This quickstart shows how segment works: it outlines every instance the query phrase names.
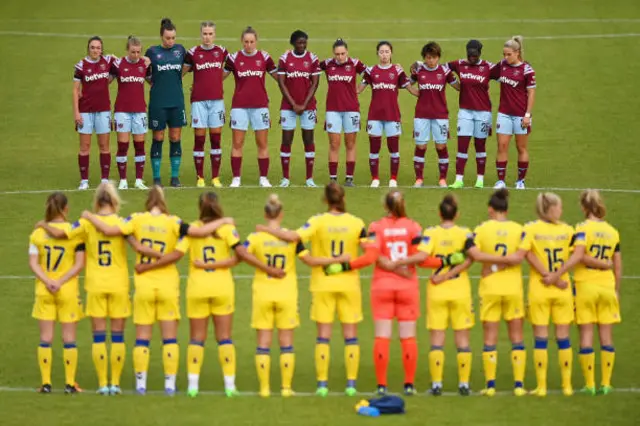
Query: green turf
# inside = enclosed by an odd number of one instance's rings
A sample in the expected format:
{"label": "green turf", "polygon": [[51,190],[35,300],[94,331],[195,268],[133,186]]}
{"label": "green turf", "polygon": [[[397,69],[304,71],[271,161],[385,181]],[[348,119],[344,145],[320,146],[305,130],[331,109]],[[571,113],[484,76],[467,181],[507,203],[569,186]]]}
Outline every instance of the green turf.
{"label": "green turf", "polygon": [[[394,43],[394,60],[407,68],[427,40],[443,40],[444,61],[462,57],[467,37],[483,40],[485,59],[498,61],[503,40],[514,33],[525,35],[525,57],[536,69],[538,84],[531,148],[532,164],[527,184],[532,187],[640,189],[639,161],[634,149],[640,128],[635,116],[640,107],[637,76],[640,71],[640,10],[634,0],[517,2],[502,0],[487,2],[456,1],[440,2],[409,0],[398,3],[329,0],[316,3],[302,3],[289,0],[246,3],[225,3],[148,1],[96,3],[21,1],[0,4],[0,54],[2,58],[0,118],[0,217],[4,226],[0,268],[0,388],[33,388],[39,381],[35,351],[38,340],[37,324],[30,318],[33,290],[26,259],[27,237],[34,223],[41,218],[45,193],[20,192],[74,188],[77,184],[77,135],[72,131],[71,82],[73,65],[83,56],[88,34],[104,35],[106,52],[122,55],[127,34],[141,35],[145,44],[156,43],[160,17],[171,16],[178,28],[178,38],[187,48],[197,44],[199,20],[217,20],[220,43],[232,51],[239,49],[239,34],[247,23],[260,32],[261,46],[276,59],[287,47],[288,34],[300,27],[311,35],[309,47],[322,58],[329,56],[331,41],[340,36],[349,42],[351,55],[375,64],[375,40],[388,39]],[[205,422],[232,424],[340,424],[365,421],[352,412],[356,400],[343,397],[260,400],[249,396],[228,401],[219,396],[203,395],[194,402],[181,395],[171,400],[162,396],[102,398],[93,395],[44,397],[18,391],[0,393],[1,424],[74,424],[89,418],[94,424],[201,424]],[[439,400],[419,397],[408,401],[408,415],[378,422],[458,424],[635,424],[640,410],[640,393],[618,392],[604,398],[550,396],[544,400],[503,396],[492,399],[445,397]],[[639,192],[605,192],[610,221],[621,230],[626,275],[621,292],[623,322],[615,331],[617,355],[614,386],[625,389],[640,388],[636,357],[640,327],[635,307],[640,300],[637,240]],[[238,386],[242,391],[258,390],[253,364],[254,332],[249,328],[250,292],[250,269],[243,265],[236,268],[237,306],[234,333],[238,354]],[[296,337],[297,369],[293,386],[300,392],[312,392],[315,387],[313,356],[315,330],[307,315],[309,304],[308,279],[300,279],[302,323]],[[226,213],[236,218],[240,232],[245,236],[259,220],[268,191],[247,188],[220,191]],[[285,225],[294,228],[322,209],[320,191],[301,188],[277,190],[286,206]],[[400,93],[404,135],[401,140],[401,186],[413,182],[411,127],[414,99],[406,93]],[[444,190],[405,190],[410,215],[425,225],[437,222],[436,205]],[[368,222],[381,216],[380,200],[385,191],[360,187],[348,191],[348,209]],[[375,387],[371,355],[373,331],[367,302],[361,330],[362,357],[359,390],[368,391]],[[474,226],[485,218],[488,191],[460,190],[461,224]],[[90,355],[91,342],[89,322],[84,320],[79,327],[80,362],[78,380],[89,392],[97,386]],[[274,81],[267,81],[274,125],[270,133],[271,181],[276,184],[280,178],[278,110],[280,97]],[[171,211],[187,220],[195,220],[197,189],[167,191]],[[222,383],[214,343],[208,342],[201,388],[221,391]],[[341,334],[336,326],[333,339],[330,385],[334,392],[344,388]],[[532,219],[535,190],[513,194],[511,216],[520,222]],[[421,318],[419,331],[420,359],[417,387],[422,392],[428,385],[428,337]],[[499,347],[498,388],[507,391],[512,383],[505,329]],[[473,332],[474,364],[471,387],[482,388],[481,329],[477,325]],[[161,346],[157,335],[153,343],[149,388],[162,389]],[[326,183],[326,136],[317,126],[316,182]],[[183,184],[195,185],[191,156],[192,129],[184,128]],[[257,184],[255,146],[248,135],[242,183]],[[292,183],[299,185],[305,180],[302,146],[298,135],[292,157]],[[368,185],[366,134],[360,134],[356,184]],[[396,392],[402,388],[402,370],[397,343],[393,345],[389,387]],[[566,222],[575,223],[581,219],[576,191],[563,191]],[[455,391],[456,374],[454,348],[449,335],[445,376],[446,390]],[[91,205],[91,193],[70,193],[72,218]],[[144,193],[127,191],[123,214],[142,209]],[[223,132],[223,182],[229,183],[230,130]],[[54,387],[62,388],[61,344],[54,345]],[[559,388],[555,344],[550,345],[549,387]],[[495,138],[488,142],[487,184],[494,183]],[[429,147],[426,174],[428,184],[436,183],[437,169],[433,147]],[[122,387],[131,389],[133,383],[130,350]],[[326,83],[322,78],[319,91],[319,118],[322,122]],[[98,183],[97,151],[94,147],[91,166],[92,184]],[[473,184],[475,168],[472,149],[467,169],[467,185]],[[458,106],[453,91],[448,92],[453,126]],[[272,387],[275,392],[279,384],[278,362],[273,362]],[[454,174],[455,139],[450,142],[450,179]],[[387,154],[383,151],[381,165],[383,185],[388,175]],[[507,182],[515,180],[515,152],[513,148]],[[576,356],[574,367],[574,387],[583,385]],[[188,324],[181,322],[180,343],[188,342]],[[534,386],[533,367],[529,360],[526,386]],[[231,78],[226,83],[226,102],[229,109],[233,83]],[[186,369],[182,362],[178,385],[186,388]],[[362,113],[366,113],[370,92],[361,95]],[[129,326],[126,337],[130,349],[135,335]],[[492,85],[492,98],[497,106],[497,85]],[[603,34],[626,34],[630,36],[608,38]],[[527,346],[531,349],[531,334],[527,325]],[[185,78],[185,94],[190,86],[191,76]],[[165,160],[163,174],[168,177],[169,165]],[[111,178],[118,177],[114,161]],[[150,182],[150,164],[145,175]]]}

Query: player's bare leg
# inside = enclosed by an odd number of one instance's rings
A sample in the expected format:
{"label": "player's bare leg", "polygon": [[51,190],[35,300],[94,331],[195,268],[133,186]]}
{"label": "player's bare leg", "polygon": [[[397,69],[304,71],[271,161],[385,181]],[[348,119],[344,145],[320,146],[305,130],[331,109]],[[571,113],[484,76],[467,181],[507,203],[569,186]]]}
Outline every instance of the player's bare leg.
{"label": "player's bare leg", "polygon": [[572,370],[573,352],[570,343],[570,324],[556,324],[556,338],[558,346],[558,353],[561,376],[563,395],[568,396],[573,395],[572,381],[571,383]]}
{"label": "player's bare leg", "polygon": [[598,390],[598,394],[606,395],[612,392],[611,379],[615,361],[615,354],[613,338],[613,324],[598,324],[601,347],[601,365],[602,373],[601,386]]}
{"label": "player's bare leg", "polygon": [[329,145],[328,161],[330,181],[337,181],[338,174],[338,170],[339,152],[341,144],[341,133],[328,133]]}
{"label": "player's bare leg", "polygon": [[542,397],[546,396],[547,392],[548,349],[548,326],[544,325],[533,325],[533,332],[535,341],[534,354],[534,363],[536,376],[537,388],[530,392],[530,394]]}
{"label": "player's bare leg", "polygon": [[579,360],[585,382],[585,386],[581,390],[582,393],[594,396],[596,395],[595,378],[595,354],[593,348],[593,338],[594,324],[580,324],[579,327],[580,347],[579,356]]}
{"label": "player's bare leg", "polygon": [[445,342],[446,330],[432,330],[430,332],[430,339],[431,349],[429,355],[429,372],[430,370],[432,384],[430,393],[434,396],[440,396],[442,393],[443,380],[444,362],[444,352],[443,350]]}
{"label": "player's bare leg", "polygon": [[238,395],[235,383],[236,369],[236,357],[235,348],[231,338],[232,332],[233,314],[228,315],[214,315],[213,320],[215,328],[215,335],[218,343],[219,359],[222,368],[226,396],[231,397]]}
{"label": "player's bare leg", "polygon": [[205,187],[204,170],[204,159],[205,155],[204,148],[206,140],[206,128],[194,128],[194,143],[193,154],[194,164],[196,175],[196,186],[200,188]]}
{"label": "player's bare leg", "polygon": [[281,395],[284,397],[289,397],[294,395],[292,388],[292,381],[295,369],[295,356],[293,344],[294,329],[278,329],[278,335],[280,347],[280,366],[282,382],[281,385]]}
{"label": "player's bare leg", "polygon": [[524,322],[523,318],[518,318],[507,322],[508,332],[512,347],[511,355],[514,383],[514,396],[523,396],[527,393],[524,387],[524,380],[526,368],[526,352],[524,344],[523,327]]}
{"label": "player's bare leg", "polygon": [[102,182],[106,182],[109,180],[111,163],[110,142],[110,133],[97,135],[98,143],[99,147],[100,155],[101,179]]}
{"label": "player's bare leg", "polygon": [[263,130],[255,131],[255,138],[257,147],[258,159],[259,172],[260,176],[259,181],[259,187],[272,187],[268,179],[268,175],[270,162],[268,148],[268,130]]}
{"label": "player's bare leg", "polygon": [[398,324],[399,335],[401,343],[403,364],[405,373],[404,388],[404,394],[408,396],[417,394],[414,383],[417,367],[418,351],[416,339],[416,321],[399,321]]}
{"label": "player's bare leg", "polygon": [[165,383],[165,393],[170,396],[174,396],[176,389],[176,379],[179,363],[179,347],[177,343],[177,335],[178,321],[174,320],[169,320],[167,321],[160,321],[160,326],[163,342],[163,359]]}
{"label": "player's bare leg", "polygon": [[92,134],[79,134],[79,139],[80,143],[79,147],[78,162],[81,180],[78,189],[81,190],[85,190],[89,188],[89,160],[91,141]]}
{"label": "player's bare leg", "polygon": [[290,166],[292,145],[294,137],[295,131],[293,130],[282,130],[282,138],[280,150],[280,156],[282,172],[282,177],[279,187],[288,187],[290,184]]}
{"label": "player's bare leg", "polygon": [[525,180],[526,176],[529,166],[529,162],[528,141],[529,137],[528,133],[523,135],[515,135],[517,151],[518,151],[518,177],[515,185],[516,189],[525,189]]}
{"label": "player's bare leg", "polygon": [[317,187],[313,179],[313,172],[315,160],[315,152],[314,133],[313,129],[308,130],[304,129],[302,131],[302,137],[304,146],[305,156],[306,180],[306,187]]}
{"label": "player's bare leg", "polygon": [[136,342],[133,355],[134,372],[136,381],[136,392],[140,395],[146,394],[148,369],[150,356],[149,345],[152,335],[153,325],[142,325],[138,324],[136,327]]}
{"label": "player's bare leg", "polygon": [[330,359],[330,350],[329,345],[332,329],[332,323],[321,323],[317,322],[317,340],[315,348],[315,361],[317,385],[316,395],[324,397],[328,395],[328,375]]}
{"label": "player's bare leg", "polygon": [[187,358],[188,388],[187,392],[190,397],[197,397],[199,390],[199,379],[204,357],[204,346],[206,341],[209,318],[190,318],[190,342],[187,351]]}
{"label": "player's bare leg", "polygon": [[40,343],[37,350],[38,360],[41,376],[41,385],[38,389],[39,394],[40,393],[48,394],[52,392],[51,378],[52,360],[52,350],[51,346],[54,335],[55,321],[41,320],[39,322],[40,338]]}
{"label": "player's bare leg", "polygon": [[270,368],[271,364],[270,349],[272,341],[273,330],[264,329],[260,330],[257,330],[257,348],[255,358],[255,365],[260,387],[259,391],[259,395],[264,398],[268,398],[270,395]]}
{"label": "player's bare leg", "polygon": [[499,189],[506,188],[505,178],[506,176],[508,160],[508,153],[511,135],[497,133],[497,144],[498,144],[496,156],[496,161],[497,181],[495,185],[494,184],[494,189]]}
{"label": "player's bare leg", "polygon": [[160,186],[162,185],[160,171],[161,171],[162,151],[165,134],[165,130],[154,130],[152,133],[152,142],[150,156],[152,166],[153,178],[153,184]]}
{"label": "player's bare leg", "polygon": [[235,188],[240,187],[241,183],[241,175],[243,155],[243,149],[246,133],[246,131],[234,129],[232,129],[232,148],[231,157],[232,181],[230,185],[231,188]]}
{"label": "player's bare leg", "polygon": [[353,181],[354,177],[357,153],[356,150],[357,131],[353,133],[344,133],[346,156],[346,177],[344,187],[350,187],[355,186]]}
{"label": "player's bare leg", "polygon": [[169,128],[169,137],[170,145],[169,152],[170,156],[171,174],[171,179],[170,183],[172,187],[180,187],[181,185],[179,177],[182,154],[181,141],[181,137],[182,127],[176,128]]}
{"label": "player's bare leg", "polygon": [[219,175],[220,171],[222,153],[221,144],[221,139],[222,127],[209,129],[209,135],[211,147],[210,155],[210,159],[212,172],[212,177],[211,184],[216,188],[221,188],[222,186]]}
{"label": "player's bare leg", "polygon": [[454,333],[455,341],[458,353],[457,356],[459,383],[459,394],[462,396],[466,396],[470,395],[470,389],[469,384],[472,359],[470,345],[470,329],[466,329],[462,330],[455,330]]}

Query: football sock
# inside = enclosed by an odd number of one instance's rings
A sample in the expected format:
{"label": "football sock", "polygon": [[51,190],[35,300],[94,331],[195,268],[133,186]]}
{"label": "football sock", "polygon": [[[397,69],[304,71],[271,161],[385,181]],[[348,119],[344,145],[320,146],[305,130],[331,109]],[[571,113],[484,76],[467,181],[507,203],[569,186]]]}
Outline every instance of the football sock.
{"label": "football sock", "polygon": [[585,347],[580,349],[579,354],[579,361],[581,365],[581,368],[585,382],[585,386],[589,388],[595,388],[595,355],[594,351],[592,347]]}
{"label": "football sock", "polygon": [[177,343],[177,339],[163,339],[163,362],[165,378],[165,389],[175,389],[175,383],[179,365],[179,347]]}
{"label": "football sock", "polygon": [[280,156],[282,172],[284,178],[289,179],[290,177],[290,170],[291,148],[291,144],[281,144],[280,149]]}
{"label": "football sock", "polygon": [[162,156],[162,149],[163,141],[154,139],[152,142],[150,155],[152,167],[153,179],[160,179],[161,166]]}
{"label": "football sock", "polygon": [[146,157],[145,150],[144,141],[138,142],[134,141],[135,161],[136,175],[136,179],[143,179]]}
{"label": "football sock", "polygon": [[194,164],[197,178],[204,178],[204,148],[206,136],[202,135],[194,135],[194,145],[193,152]]}
{"label": "football sock", "polygon": [[355,169],[356,162],[354,161],[346,161],[346,177],[349,178],[353,178]]}
{"label": "football sock", "polygon": [[239,177],[241,176],[242,162],[242,156],[237,157],[232,155],[231,160],[232,177]]}
{"label": "football sock", "polygon": [[369,136],[370,147],[369,158],[370,171],[372,179],[379,179],[379,153],[381,149],[382,139],[380,136]]}
{"label": "football sock", "polygon": [[416,180],[420,179],[421,181],[423,178],[425,163],[426,145],[416,145],[414,152],[414,167]]}
{"label": "football sock", "polygon": [[119,140],[118,144],[116,156],[116,161],[118,169],[119,175],[120,180],[126,180],[127,176],[127,156],[129,144],[129,141],[121,142]]}
{"label": "football sock", "polygon": [[476,158],[477,174],[479,176],[484,176],[486,167],[486,139],[475,138],[474,142],[476,154]]}
{"label": "football sock", "polygon": [[526,177],[529,165],[529,161],[518,161],[518,180],[520,181],[525,179]]}
{"label": "football sock", "polygon": [[485,377],[486,387],[489,388],[495,388],[496,373],[498,360],[496,346],[494,345],[484,345],[482,357],[483,361],[483,368]]}
{"label": "football sock", "polygon": [[512,346],[511,357],[512,363],[512,367],[514,382],[514,387],[524,387],[524,381],[526,366],[526,352],[525,347],[523,343],[513,343]]}
{"label": "football sock", "polygon": [[417,368],[418,353],[418,349],[417,342],[415,337],[400,339],[401,344],[402,352],[403,365],[405,374],[405,378],[404,383],[409,383],[413,384],[415,380],[415,376]]}
{"label": "football sock", "polygon": [[108,386],[108,370],[106,340],[106,331],[95,331],[93,335],[92,356],[98,379],[98,385],[100,388]]}
{"label": "football sock", "polygon": [[204,357],[204,341],[199,341],[191,340],[187,350],[187,361],[188,385],[189,389],[198,389],[199,385],[199,379]]}
{"label": "football sock", "polygon": [[462,385],[466,385],[468,386],[470,378],[472,358],[472,354],[469,347],[458,348],[457,358],[459,383]]}
{"label": "football sock", "polygon": [[258,158],[258,162],[260,177],[267,177],[269,171],[270,161],[269,157],[265,158]]}
{"label": "football sock", "polygon": [[259,382],[260,390],[263,391],[270,391],[270,363],[271,365],[270,349],[258,347],[256,351],[255,360],[256,369]]}
{"label": "football sock", "polygon": [[456,179],[462,180],[468,158],[468,151],[470,143],[471,137],[469,136],[458,136],[457,141],[456,169]]}
{"label": "football sock", "polygon": [[306,179],[310,179],[313,178],[313,171],[315,159],[315,143],[304,144],[305,156]]}
{"label": "football sock", "polygon": [[295,369],[295,355],[294,351],[293,346],[280,347],[280,358],[281,380],[281,385],[283,389],[292,389],[292,382]]}
{"label": "football sock", "polygon": [[571,346],[570,341],[567,337],[566,339],[557,339],[558,351],[558,355],[561,375],[562,387],[565,388],[570,388],[572,385],[571,378],[572,372],[572,368],[573,352]]}
{"label": "football sock", "polygon": [[41,376],[41,381],[43,385],[47,384],[51,384],[52,355],[52,351],[51,344],[44,342],[40,342],[37,352]]}
{"label": "football sock", "polygon": [[210,144],[211,142],[210,158],[212,173],[212,178],[219,177],[221,162],[222,153],[221,146],[221,133],[210,133]]}
{"label": "football sock", "polygon": [[79,154],[78,157],[78,163],[81,180],[88,180],[89,174],[89,155],[83,155]]}
{"label": "football sock", "polygon": [[444,179],[446,180],[448,172],[449,164],[449,157],[448,150],[446,144],[443,144],[444,149],[437,149],[437,152],[439,160],[439,179]]}
{"label": "football sock", "polygon": [[221,365],[225,383],[225,389],[235,389],[236,363],[236,354],[235,347],[231,339],[218,341],[218,348],[219,360]]}
{"label": "football sock", "polygon": [[606,346],[601,346],[601,367],[602,371],[601,386],[611,386],[611,379],[614,366],[615,358],[615,350],[613,346],[608,346],[604,345]]}
{"label": "football sock", "polygon": [[328,165],[330,178],[336,179],[337,178],[338,170],[338,162],[329,161]]}
{"label": "football sock", "polygon": [[399,144],[399,136],[392,136],[387,138],[387,145],[390,155],[390,178],[396,180],[398,175],[400,161]]}
{"label": "football sock", "polygon": [[136,389],[146,389],[146,381],[149,363],[150,353],[149,344],[150,344],[149,340],[141,339],[136,339],[133,355],[134,372],[136,377]]}
{"label": "football sock", "polygon": [[326,383],[328,380],[328,376],[330,357],[329,339],[321,338],[317,338],[317,342],[315,348],[315,355],[316,377],[318,382],[324,382],[326,387]]}
{"label": "football sock", "polygon": [[548,358],[548,353],[547,349],[548,345],[548,338],[535,338],[534,355],[534,361],[537,384],[537,389],[547,389],[547,380]]}
{"label": "football sock", "polygon": [[120,386],[121,377],[126,357],[126,348],[125,346],[123,332],[112,332],[111,335],[110,361],[111,365],[111,385],[116,386]]}
{"label": "football sock", "polygon": [[176,141],[170,141],[170,153],[171,175],[172,178],[178,178],[180,174],[181,157],[182,157],[181,141],[180,140]]}
{"label": "football sock", "polygon": [[107,152],[108,153],[100,153],[99,159],[100,163],[101,171],[101,179],[109,179],[111,163],[111,154]]}
{"label": "football sock", "polygon": [[345,339],[344,358],[345,356],[346,375],[348,384],[347,386],[351,387],[355,387],[355,381],[357,380],[359,367],[360,357],[360,347],[357,338],[351,338]]}
{"label": "football sock", "polygon": [[373,350],[375,371],[378,386],[379,385],[387,386],[387,373],[389,361],[389,355],[390,339],[381,337],[375,337]]}
{"label": "football sock", "polygon": [[63,354],[65,377],[65,384],[72,386],[75,386],[76,380],[76,374],[78,362],[78,352],[77,347],[75,342],[68,342],[64,344]]}
{"label": "football sock", "polygon": [[496,168],[498,180],[503,181],[505,180],[506,174],[507,165],[508,161],[496,161]]}
{"label": "football sock", "polygon": [[443,380],[444,362],[444,352],[442,346],[436,346],[432,345],[429,354],[429,369],[431,376],[431,381],[435,384],[439,383],[441,384]]}

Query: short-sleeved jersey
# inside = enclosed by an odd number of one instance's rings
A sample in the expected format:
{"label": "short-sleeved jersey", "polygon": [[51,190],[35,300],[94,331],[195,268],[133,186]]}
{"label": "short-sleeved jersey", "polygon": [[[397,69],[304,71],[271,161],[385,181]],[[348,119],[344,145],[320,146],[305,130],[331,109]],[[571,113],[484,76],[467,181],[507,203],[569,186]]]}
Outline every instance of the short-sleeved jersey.
{"label": "short-sleeved jersey", "polygon": [[285,242],[265,232],[259,232],[250,234],[244,244],[249,253],[253,254],[260,261],[270,266],[284,270],[286,275],[283,279],[275,279],[270,277],[261,270],[256,270],[253,282],[253,291],[271,295],[288,299],[297,295],[297,283],[296,258],[309,253],[302,242],[292,243]]}
{"label": "short-sleeved jersey", "polygon": [[368,120],[401,122],[401,117],[398,102],[398,89],[407,87],[410,83],[409,79],[400,65],[391,64],[385,67],[378,65],[373,66],[366,69],[363,75],[363,83],[371,86],[372,94],[368,115]]}
{"label": "short-sleeved jersey", "polygon": [[114,61],[111,67],[111,75],[117,80],[118,88],[116,100],[114,108],[114,112],[137,113],[142,113],[146,111],[146,106],[144,86],[149,67],[147,67],[142,59],[138,59],[136,62],[132,62],[125,56]]}
{"label": "short-sleeved jersey", "polygon": [[529,63],[525,62],[515,65],[509,65],[505,60],[503,60],[491,69],[491,78],[500,82],[500,101],[498,111],[503,114],[522,117],[526,113],[528,97],[527,89],[536,88],[536,82],[535,72]]}
{"label": "short-sleeved jersey", "polygon": [[[316,55],[308,51],[299,56],[292,50],[287,50],[279,59],[277,74],[285,76],[285,85],[294,101],[299,105],[303,104],[312,85],[312,76],[320,74],[319,62]],[[283,97],[281,104],[281,110],[293,110],[293,106]],[[307,105],[306,110],[316,110],[316,100],[314,95]]]}
{"label": "short-sleeved jersey", "polygon": [[185,48],[180,44],[176,44],[170,48],[166,48],[160,45],[150,47],[145,54],[151,61],[151,68],[150,79],[152,84],[150,92],[150,98],[149,103],[157,108],[184,108],[184,99],[182,83],[182,68],[185,60],[186,52]]}
{"label": "short-sleeved jersey", "polygon": [[[507,220],[502,221],[494,220],[488,220],[477,226],[474,232],[474,245],[481,251],[488,254],[501,256],[505,256],[513,254],[518,251],[524,237],[523,226],[515,222]],[[504,296],[508,295],[521,294],[523,290],[522,274],[521,265],[515,265],[490,274],[480,280],[479,292],[481,296],[488,295],[495,295]]]}
{"label": "short-sleeved jersey", "polygon": [[201,45],[192,47],[187,53],[185,59],[185,65],[189,66],[189,71],[193,73],[193,85],[191,93],[191,102],[197,102],[211,100],[223,100],[223,88],[224,66],[228,53],[224,47],[216,45],[208,48]]}
{"label": "short-sleeved jersey", "polygon": [[[121,236],[107,236],[98,231],[87,219],[80,219],[71,225],[71,228],[66,233],[69,239],[80,239],[85,243],[86,257],[86,267],[85,288],[86,292],[104,293],[129,292],[129,278],[125,238]],[[125,220],[114,213],[107,215],[95,215],[99,220],[110,226],[122,226]]]}
{"label": "short-sleeved jersey", "polygon": [[[585,246],[586,252],[589,256],[605,261],[611,260],[614,254],[620,251],[620,240],[618,231],[607,222],[598,220],[587,220],[576,225],[576,236],[584,235],[584,238],[576,238],[575,246]],[[595,284],[611,288],[615,288],[615,276],[612,270],[602,270],[590,268],[580,262],[574,269],[574,278],[577,286],[584,283]]]}
{"label": "short-sleeved jersey", "polygon": [[277,67],[273,60],[267,52],[259,50],[250,55],[241,50],[228,56],[225,65],[226,70],[233,73],[235,81],[235,87],[232,102],[232,108],[267,108],[269,104],[269,100],[265,83],[267,73],[271,74],[277,72]]}
{"label": "short-sleeved jersey", "polygon": [[[358,256],[360,243],[368,241],[364,222],[359,218],[348,213],[332,213],[328,212],[311,217],[301,228],[296,231],[304,243],[310,242],[311,255],[317,257],[335,257],[346,253],[353,259]],[[311,291],[338,291],[349,292],[359,289],[360,283],[359,272],[354,270],[331,276],[326,276],[322,267],[312,267],[311,286]]]}
{"label": "short-sleeved jersey", "polygon": [[491,111],[491,103],[489,93],[490,73],[492,68],[496,66],[495,64],[482,60],[474,64],[469,63],[465,58],[447,63],[449,68],[458,75],[460,83],[459,105],[461,109],[465,109],[477,111]]}
{"label": "short-sleeved jersey", "polygon": [[[29,255],[38,255],[38,262],[42,269],[48,277],[55,280],[60,278],[66,274],[74,266],[76,253],[85,250],[85,245],[79,238],[67,239],[55,239],[49,236],[44,229],[39,228],[32,232],[29,239]],[[63,285],[60,292],[73,294],[78,292],[78,278],[76,276]],[[40,280],[36,278],[35,296],[50,294],[44,284]],[[49,222],[50,226],[69,232],[71,224],[64,222]]]}
{"label": "short-sleeved jersey", "polygon": [[[133,235],[142,244],[164,254],[172,252],[180,238],[185,235],[188,228],[177,216],[162,214],[155,215],[149,212],[135,213],[125,219],[120,227],[123,235]],[[179,274],[175,263],[148,271],[143,274],[134,274],[134,280],[136,284],[152,285],[156,288],[179,283]],[[155,263],[156,259],[137,253],[136,258],[136,264]]]}
{"label": "short-sleeved jersey", "polygon": [[[198,298],[215,297],[234,285],[233,277],[230,268],[211,270],[202,269],[194,267],[194,262],[198,260],[207,263],[230,259],[234,254],[234,250],[241,242],[236,228],[232,225],[224,225],[218,229],[214,235],[202,238],[183,237],[178,243],[175,249],[188,254],[190,259],[189,274],[187,289],[187,297],[194,297]],[[191,227],[199,227],[203,225],[202,221],[191,222]]]}
{"label": "short-sleeved jersey", "polygon": [[356,87],[356,83],[357,75],[363,74],[367,67],[357,59],[353,58],[349,58],[343,63],[338,63],[335,59],[331,58],[320,63],[321,70],[325,73],[328,84],[326,102],[326,111],[331,112],[359,112],[359,104]]}
{"label": "short-sleeved jersey", "polygon": [[[451,254],[463,251],[468,238],[473,237],[471,231],[467,228],[456,225],[449,227],[438,226],[427,228],[423,233],[422,240],[417,249],[432,256],[443,258]],[[434,300],[451,300],[462,299],[471,297],[471,289],[469,277],[467,271],[465,270],[454,278],[436,285],[429,281],[428,286],[428,297]],[[451,266],[447,267],[442,267],[435,271],[434,274],[444,274],[454,267]]]}
{"label": "short-sleeved jersey", "polygon": [[[563,223],[552,223],[540,220],[537,220],[524,225],[524,238],[520,246],[521,249],[532,252],[542,264],[548,272],[556,272],[568,260],[573,249],[574,240],[575,241],[584,239],[584,235],[575,234],[573,226]],[[542,282],[542,278],[535,268],[530,268],[530,277],[529,292],[535,292],[572,291],[569,288],[562,290],[554,286],[545,286]],[[568,283],[570,280],[568,272],[560,278]]]}
{"label": "short-sleeved jersey", "polygon": [[439,65],[434,69],[430,69],[423,63],[411,77],[412,81],[418,83],[419,95],[415,110],[415,118],[432,119],[448,119],[448,111],[445,93],[446,86],[456,81],[455,75],[451,71],[446,65]]}
{"label": "short-sleeved jersey", "polygon": [[[403,259],[415,253],[421,241],[421,228],[418,223],[408,218],[386,217],[369,224],[367,244],[373,245],[381,255],[395,261]],[[373,271],[372,289],[391,290],[403,290],[409,288],[417,288],[419,284],[415,266],[411,266],[410,270],[412,274],[412,278],[405,278],[376,266]]]}
{"label": "short-sleeved jersey", "polygon": [[109,92],[110,74],[111,66],[116,57],[109,55],[104,55],[95,61],[91,60],[88,56],[84,58],[75,65],[73,80],[81,83],[82,90],[79,100],[79,111],[82,113],[110,111],[111,106]]}

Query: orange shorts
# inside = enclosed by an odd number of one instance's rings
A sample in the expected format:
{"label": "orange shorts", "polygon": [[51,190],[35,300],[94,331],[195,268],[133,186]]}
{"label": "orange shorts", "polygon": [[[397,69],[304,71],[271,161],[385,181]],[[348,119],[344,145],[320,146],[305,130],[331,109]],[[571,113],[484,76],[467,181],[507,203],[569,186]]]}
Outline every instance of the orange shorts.
{"label": "orange shorts", "polygon": [[371,291],[371,298],[372,312],[374,320],[396,319],[399,321],[416,321],[420,315],[420,290],[417,288],[411,288],[399,290],[389,289],[377,289],[373,288]]}

